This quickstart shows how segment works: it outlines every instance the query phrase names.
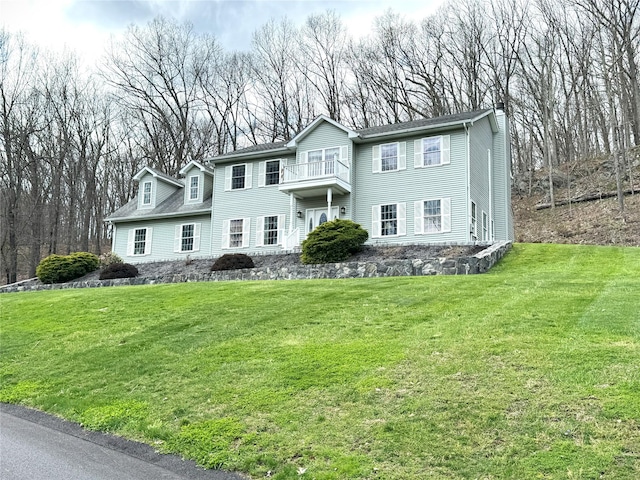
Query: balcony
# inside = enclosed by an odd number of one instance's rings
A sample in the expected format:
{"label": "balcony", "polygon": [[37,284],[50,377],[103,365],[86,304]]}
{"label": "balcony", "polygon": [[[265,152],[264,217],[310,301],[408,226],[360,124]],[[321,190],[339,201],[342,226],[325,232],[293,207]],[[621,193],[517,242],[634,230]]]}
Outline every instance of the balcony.
{"label": "balcony", "polygon": [[300,198],[326,195],[327,188],[331,187],[336,194],[345,194],[351,192],[350,175],[350,170],[349,166],[338,160],[331,160],[327,161],[321,161],[288,165],[283,168],[279,190],[288,193],[294,193]]}

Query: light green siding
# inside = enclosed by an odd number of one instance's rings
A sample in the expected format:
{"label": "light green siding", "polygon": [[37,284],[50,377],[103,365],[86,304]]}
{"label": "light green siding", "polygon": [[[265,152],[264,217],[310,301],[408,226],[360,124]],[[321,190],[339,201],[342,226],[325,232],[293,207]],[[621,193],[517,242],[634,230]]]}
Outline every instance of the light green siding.
{"label": "light green siding", "polygon": [[[256,246],[257,217],[285,215],[285,232],[289,232],[289,224],[291,220],[290,209],[290,198],[287,194],[280,192],[277,185],[259,186],[259,180],[260,170],[259,163],[263,161],[281,159],[285,162],[293,163],[294,159],[293,155],[271,155],[255,160],[240,159],[215,165],[214,182],[213,221],[212,253],[216,257],[226,253],[262,254],[272,252],[278,252],[282,250],[282,246]],[[247,246],[238,248],[223,248],[224,225],[227,220],[249,218],[249,233]],[[252,164],[251,188],[225,191],[225,167],[238,164]],[[293,221],[296,221],[294,213]]]}
{"label": "light green siding", "polygon": [[[410,136],[400,140],[406,142],[406,170],[373,173],[373,163],[372,152],[373,146],[388,142],[388,140],[375,143],[360,144],[356,146],[355,179],[354,191],[358,197],[353,219],[370,232],[369,244],[463,243],[467,242],[466,194],[466,137],[464,129],[446,132],[450,137],[450,164],[415,168],[414,163],[414,141],[428,136],[424,135]],[[451,231],[441,233],[415,234],[414,202],[418,201],[450,198],[451,212]],[[406,203],[406,235],[390,237],[371,238],[373,225],[372,206],[393,203]]]}
{"label": "light green siding", "polygon": [[[489,177],[489,154],[493,164],[496,160],[493,148],[493,134],[489,120],[485,117],[473,125],[470,129],[470,200],[475,202],[477,206],[477,237],[478,241],[489,241],[489,238],[485,239],[482,236],[482,213],[484,212],[490,220],[493,213],[490,206]],[[471,208],[469,205],[469,221],[471,221]],[[492,195],[495,196],[495,186],[492,189]],[[488,234],[490,237],[490,222]]]}
{"label": "light green siding", "polygon": [[[211,222],[210,215],[189,216],[158,220],[140,220],[133,222],[125,222],[117,223],[115,229],[115,238],[111,249],[120,256],[127,263],[138,263],[173,260],[189,257],[194,258],[202,258],[211,257]],[[181,253],[174,251],[176,232],[176,225],[195,223],[200,224],[200,243],[198,251]],[[151,228],[151,246],[149,255],[129,255],[128,249],[129,233],[131,229]]]}
{"label": "light green siding", "polygon": [[300,154],[306,151],[318,149],[346,146],[351,144],[347,133],[343,130],[325,121],[318,124],[315,128],[300,141],[297,146],[298,162],[300,161]]}
{"label": "light green siding", "polygon": [[500,132],[494,138],[494,148],[496,161],[494,163],[494,214],[496,239],[501,240],[514,240],[514,230],[511,206],[511,152],[509,140],[509,121],[503,111],[497,111],[496,116]]}

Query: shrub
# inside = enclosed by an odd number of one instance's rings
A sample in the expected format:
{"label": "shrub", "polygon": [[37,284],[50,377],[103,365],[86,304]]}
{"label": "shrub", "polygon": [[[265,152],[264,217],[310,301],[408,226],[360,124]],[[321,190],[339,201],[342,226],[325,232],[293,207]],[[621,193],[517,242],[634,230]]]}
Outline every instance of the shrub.
{"label": "shrub", "polygon": [[314,229],[302,243],[302,253],[301,258],[302,262],[307,264],[337,262],[343,261],[353,254],[361,250],[364,243],[368,238],[368,234],[366,230],[362,229],[360,225],[350,220],[336,219],[335,220],[323,223]]}
{"label": "shrub", "polygon": [[80,277],[97,269],[99,265],[99,260],[96,255],[86,252],[78,252],[68,255],[61,255],[53,254],[42,260],[36,269],[36,274],[42,283],[63,283]]}
{"label": "shrub", "polygon": [[100,262],[100,266],[103,268],[115,263],[123,263],[123,259],[117,254],[114,252],[109,252],[102,254],[99,258]]}
{"label": "shrub", "polygon": [[100,262],[99,257],[94,254],[86,252],[76,252],[69,255],[73,263],[77,266],[79,274],[78,277],[94,271],[99,268]]}
{"label": "shrub", "polygon": [[127,263],[123,263],[113,263],[104,268],[100,273],[100,280],[114,279],[121,278],[132,278],[138,276],[139,273],[137,268],[133,265]]}
{"label": "shrub", "polygon": [[244,254],[224,254],[215,261],[211,268],[211,271],[218,271],[238,269],[249,268],[254,268],[254,263],[252,259],[248,256]]}

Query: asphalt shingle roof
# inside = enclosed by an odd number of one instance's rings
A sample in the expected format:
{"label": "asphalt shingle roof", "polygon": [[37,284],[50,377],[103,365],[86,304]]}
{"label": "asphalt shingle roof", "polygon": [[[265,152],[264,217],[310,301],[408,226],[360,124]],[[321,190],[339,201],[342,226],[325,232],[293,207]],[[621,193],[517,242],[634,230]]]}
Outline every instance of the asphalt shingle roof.
{"label": "asphalt shingle roof", "polygon": [[484,114],[493,109],[484,109],[432,118],[428,118],[411,121],[385,125],[356,130],[359,135],[364,138],[372,136],[404,130],[408,129],[433,127],[442,126],[454,123],[460,123],[465,121],[469,121]]}
{"label": "asphalt shingle roof", "polygon": [[207,198],[203,203],[195,204],[184,204],[184,190],[178,189],[164,201],[152,209],[138,209],[138,196],[135,197],[104,220],[109,221],[118,221],[141,220],[150,217],[159,217],[171,215],[185,216],[198,213],[204,210],[210,212],[212,204],[212,197]]}
{"label": "asphalt shingle roof", "polygon": [[[485,114],[493,109],[490,108],[486,109],[478,110],[430,118],[420,119],[412,121],[354,130],[363,140],[370,137],[387,134],[392,134],[404,130],[424,128],[434,128],[469,121]],[[228,156],[232,156],[277,150],[286,146],[287,141],[278,142],[254,145],[212,158],[212,162],[219,158],[224,158]]]}

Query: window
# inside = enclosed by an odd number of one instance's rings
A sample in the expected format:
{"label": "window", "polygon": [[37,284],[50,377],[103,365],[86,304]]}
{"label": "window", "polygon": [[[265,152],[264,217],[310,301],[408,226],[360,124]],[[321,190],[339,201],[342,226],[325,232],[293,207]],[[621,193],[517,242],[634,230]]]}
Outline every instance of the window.
{"label": "window", "polygon": [[406,142],[395,142],[397,143],[392,143],[373,146],[372,149],[373,173],[402,170],[406,169]]}
{"label": "window", "polygon": [[394,143],[395,144],[388,144],[380,146],[381,154],[381,171],[397,170],[398,166],[398,145]]}
{"label": "window", "polygon": [[390,205],[380,205],[381,236],[397,235],[397,204],[392,204]]}
{"label": "window", "polygon": [[430,234],[447,232],[451,232],[451,207],[450,198],[435,199],[421,200],[414,203],[414,226],[416,234]]}
{"label": "window", "polygon": [[273,246],[282,244],[284,237],[285,215],[273,215],[271,216],[265,216],[257,217],[256,224],[256,246]]}
{"label": "window", "polygon": [[281,160],[277,160],[263,161],[259,163],[259,187],[263,187],[271,185],[276,185],[280,184]]}
{"label": "window", "polygon": [[243,220],[241,219],[230,220],[229,241],[229,247],[232,248],[242,247],[243,225]]}
{"label": "window", "polygon": [[476,203],[472,201],[471,204],[471,217],[470,232],[472,236],[473,239],[477,239],[477,207]]}
{"label": "window", "polygon": [[335,170],[335,162],[340,159],[340,148],[329,148],[324,151],[325,167],[325,174],[333,174]]}
{"label": "window", "polygon": [[199,196],[199,176],[195,175],[190,177],[189,182],[189,200],[198,200]]}
{"label": "window", "polygon": [[201,223],[193,223],[189,224],[177,225],[175,230],[174,247],[174,252],[189,252],[198,251],[200,246],[200,239]]}
{"label": "window", "polygon": [[231,189],[245,189],[245,175],[246,165],[237,165],[232,167],[232,184]]}
{"label": "window", "polygon": [[252,187],[252,164],[239,164],[225,167],[225,191],[248,189]]}
{"label": "window", "polygon": [[143,183],[143,189],[142,204],[145,205],[151,205],[152,195],[151,196],[152,190],[152,183],[151,181],[147,181]]}
{"label": "window", "polygon": [[274,185],[279,184],[280,178],[280,163],[279,159],[274,161],[270,161],[266,162],[266,166],[265,183],[267,185]]}
{"label": "window", "polygon": [[129,256],[134,256],[149,255],[151,252],[151,240],[152,228],[129,229],[128,239],[127,254]]}
{"label": "window", "polygon": [[398,203],[396,204],[377,205],[372,207],[372,237],[375,238],[406,235],[406,203]]}
{"label": "window", "polygon": [[450,163],[450,135],[444,135],[442,136],[428,137],[414,141],[414,166],[418,168],[441,165]]}
{"label": "window", "polygon": [[264,231],[263,235],[264,245],[278,245],[278,216],[269,216],[264,218]]}
{"label": "window", "polygon": [[324,175],[331,175],[335,173],[337,167],[339,176],[341,172],[340,166],[335,165],[338,160],[346,164],[348,157],[348,146],[341,147],[335,147],[324,149],[320,149],[302,152],[301,157],[301,163],[307,163],[307,177],[312,177]]}
{"label": "window", "polygon": [[135,229],[134,245],[134,249],[133,254],[136,255],[143,255],[145,251],[146,241],[146,229]]}
{"label": "window", "polygon": [[223,223],[222,248],[240,248],[249,246],[250,222],[250,218],[241,218],[239,219],[234,219],[224,220]]}
{"label": "window", "polygon": [[322,163],[323,157],[323,150],[308,151],[308,167],[309,171],[308,176],[314,177],[322,175],[323,171],[323,167]]}
{"label": "window", "polygon": [[487,215],[483,210],[482,215],[482,224],[483,232],[482,240],[484,241],[488,240],[488,217]]}

